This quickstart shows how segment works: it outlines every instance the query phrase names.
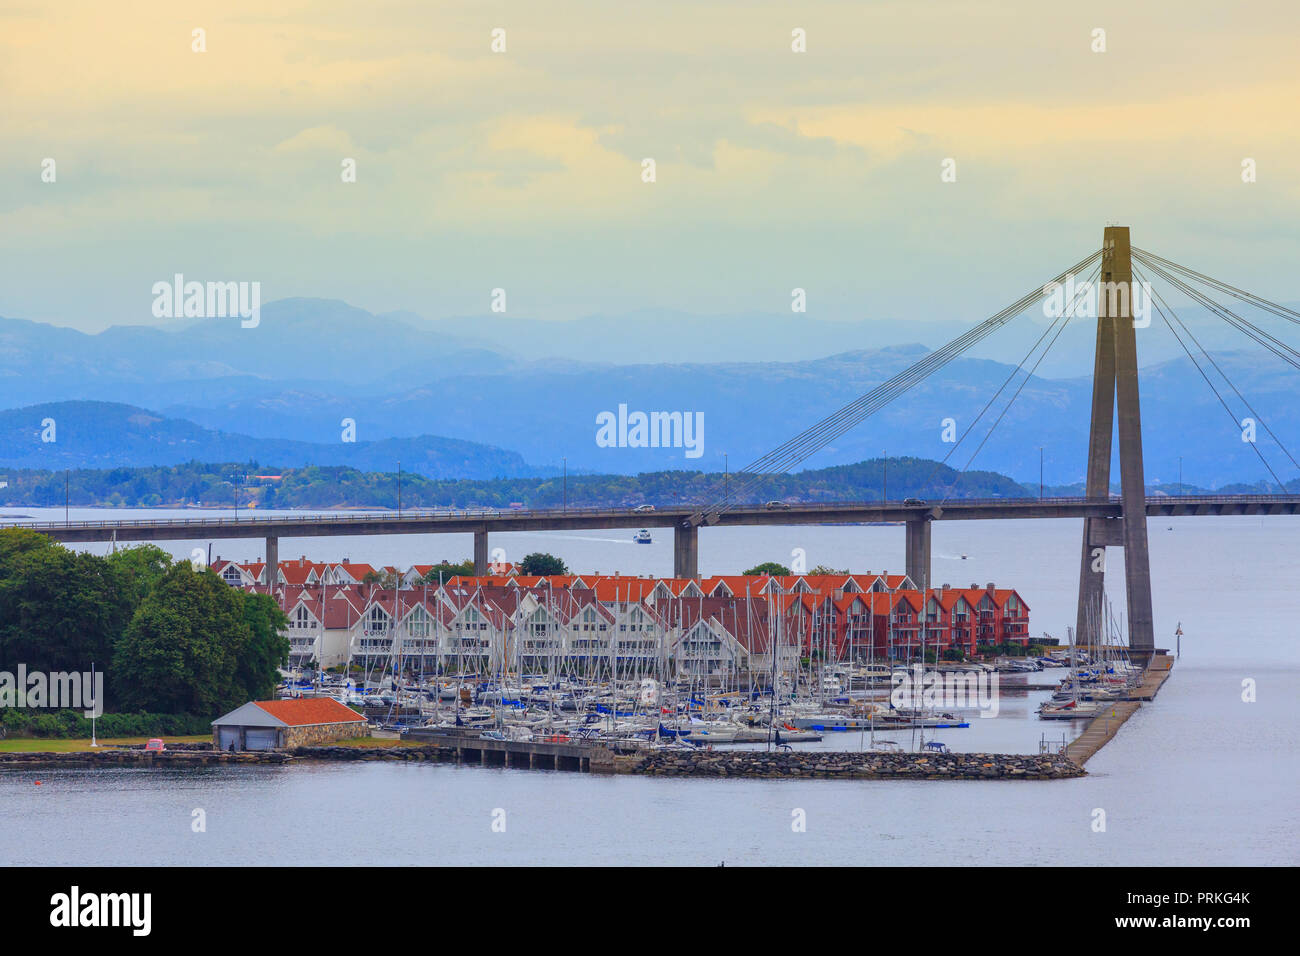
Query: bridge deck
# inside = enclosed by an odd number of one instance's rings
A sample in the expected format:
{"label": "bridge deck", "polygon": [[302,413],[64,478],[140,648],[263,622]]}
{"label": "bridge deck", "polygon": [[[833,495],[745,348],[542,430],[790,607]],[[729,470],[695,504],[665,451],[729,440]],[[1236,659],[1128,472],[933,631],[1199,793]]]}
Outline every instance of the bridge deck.
{"label": "bridge deck", "polygon": [[[449,533],[677,527],[699,516],[697,507],[681,506],[642,512],[624,508],[446,511],[343,514],[301,514],[273,516],[148,519],[115,521],[15,522],[3,526],[29,528],[65,542],[171,540],[348,535]],[[1062,497],[1017,499],[964,499],[945,502],[848,502],[803,504],[775,507],[744,505],[708,517],[704,526],[844,524],[938,520],[1000,520],[1070,518],[1120,518],[1123,509],[1119,498]],[[1300,513],[1300,495],[1205,495],[1150,498],[1144,504],[1148,516],[1289,515]]]}

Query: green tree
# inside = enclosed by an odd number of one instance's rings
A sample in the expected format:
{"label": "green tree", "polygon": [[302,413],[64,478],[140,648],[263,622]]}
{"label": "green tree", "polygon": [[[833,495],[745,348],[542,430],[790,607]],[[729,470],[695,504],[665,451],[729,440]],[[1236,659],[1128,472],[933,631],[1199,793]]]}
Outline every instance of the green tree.
{"label": "green tree", "polygon": [[423,577],[424,581],[431,584],[438,584],[440,580],[444,582],[455,576],[472,576],[475,572],[472,558],[467,558],[457,564],[452,564],[445,561],[432,567]]}
{"label": "green tree", "polygon": [[808,572],[809,575],[816,576],[848,576],[851,572],[847,569],[837,569],[829,567],[825,565],[818,565]]}
{"label": "green tree", "polygon": [[195,572],[186,561],[173,565],[139,607],[116,648],[110,678],[122,708],[172,713],[217,715],[249,699],[240,680],[237,654],[250,644],[250,628],[244,616],[245,595],[226,584],[210,570]]}
{"label": "green tree", "polygon": [[569,572],[567,567],[561,559],[548,553],[536,552],[524,557],[519,566],[520,573],[526,576],[538,576],[567,575]]}
{"label": "green tree", "polygon": [[0,528],[0,578],[7,577],[10,573],[8,569],[10,561],[23,554],[33,551],[61,547],[48,536],[25,528]]}
{"label": "green tree", "polygon": [[791,575],[791,570],[787,567],[776,562],[768,561],[742,572],[746,575],[757,575],[766,574],[774,576],[787,576]]}
{"label": "green tree", "polygon": [[272,695],[279,680],[278,669],[287,664],[290,648],[289,640],[283,635],[289,624],[287,617],[273,598],[265,594],[245,593],[243,617],[248,629],[246,644],[236,650],[237,678],[244,694],[250,699],[267,699]]}
{"label": "green tree", "polygon": [[105,558],[109,564],[119,572],[123,588],[129,591],[133,611],[162,579],[173,563],[171,555],[154,544],[143,544],[119,550]]}
{"label": "green tree", "polygon": [[25,663],[30,670],[61,671],[86,671],[94,661],[103,667],[113,655],[113,647],[134,611],[130,593],[123,587],[120,574],[104,557],[83,553],[74,553],[58,545],[21,550],[11,549],[3,564],[3,575],[0,579],[0,665]]}

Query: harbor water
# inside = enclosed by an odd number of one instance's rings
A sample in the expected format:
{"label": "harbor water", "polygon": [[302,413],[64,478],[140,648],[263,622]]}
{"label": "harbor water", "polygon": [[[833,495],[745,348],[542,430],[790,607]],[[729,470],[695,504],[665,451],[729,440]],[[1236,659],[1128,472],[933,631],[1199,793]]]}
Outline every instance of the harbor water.
{"label": "harbor water", "polygon": [[[1149,526],[1157,642],[1173,649],[1175,626],[1183,628],[1182,656],[1156,701],[1141,708],[1090,762],[1084,779],[1039,782],[661,779],[419,763],[309,764],[169,770],[123,769],[0,772],[0,864],[653,864],[1292,864],[1300,863],[1300,828],[1294,795],[1300,791],[1300,748],[1288,718],[1300,692],[1300,656],[1294,631],[1300,551],[1296,517],[1162,519]],[[1073,622],[1081,521],[936,522],[933,542],[935,583],[1014,586],[1030,606],[1030,633],[1063,636]],[[735,573],[767,559],[790,563],[797,548],[807,562],[862,571],[902,566],[902,527],[709,528],[700,537],[701,572]],[[513,561],[534,550],[555,552],[574,570],[664,574],[671,568],[671,534],[655,530],[652,545],[632,545],[630,534],[501,534],[491,539]],[[1036,753],[1040,738],[1077,733],[1078,724],[1038,721],[1033,710],[1046,692],[1014,690],[1017,678],[1004,678],[1000,715],[988,721],[971,712],[971,729],[931,732],[953,749]],[[341,559],[403,567],[469,554],[469,536],[281,539],[280,558]],[[214,542],[213,553],[240,560],[261,556],[262,541]],[[1123,613],[1122,564],[1111,560],[1108,589],[1117,613]],[[829,734],[816,748],[855,749],[864,743],[859,733]],[[0,520],[63,518],[62,509],[10,509]],[[144,516],[141,511],[73,509],[72,520]],[[208,541],[164,543],[179,558]],[[194,832],[195,810],[201,810],[206,832]],[[1027,677],[1045,684],[1054,671]]]}

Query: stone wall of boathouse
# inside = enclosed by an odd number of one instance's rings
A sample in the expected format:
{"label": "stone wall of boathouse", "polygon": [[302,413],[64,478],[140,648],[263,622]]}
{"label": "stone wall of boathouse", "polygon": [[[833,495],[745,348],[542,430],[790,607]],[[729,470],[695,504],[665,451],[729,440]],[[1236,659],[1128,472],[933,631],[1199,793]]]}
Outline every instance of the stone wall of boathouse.
{"label": "stone wall of boathouse", "polygon": [[303,746],[318,746],[342,740],[370,736],[370,727],[366,721],[350,721],[335,723],[285,728],[281,746],[287,749]]}

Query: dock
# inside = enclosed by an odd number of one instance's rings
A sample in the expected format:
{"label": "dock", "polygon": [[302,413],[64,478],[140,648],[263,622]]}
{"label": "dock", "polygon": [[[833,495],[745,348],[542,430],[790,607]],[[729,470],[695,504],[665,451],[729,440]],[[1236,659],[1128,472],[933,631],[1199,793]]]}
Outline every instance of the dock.
{"label": "dock", "polygon": [[1081,767],[1107,743],[1115,736],[1121,726],[1138,710],[1142,702],[1152,701],[1171,673],[1174,659],[1168,654],[1154,654],[1144,674],[1143,682],[1125,700],[1113,702],[1090,721],[1081,734],[1065,748],[1064,754],[1076,764]]}
{"label": "dock", "polygon": [[1130,695],[1130,700],[1143,701],[1150,701],[1154,699],[1160,689],[1171,674],[1174,661],[1173,656],[1166,654],[1157,654],[1152,656],[1151,660],[1146,670],[1142,684]]}
{"label": "dock", "polygon": [[461,733],[450,733],[433,729],[414,728],[403,733],[403,739],[418,742],[423,745],[422,749],[435,754],[441,760],[459,763],[476,763],[481,765],[590,772],[593,756],[601,757],[608,753],[607,748],[576,742],[561,742],[534,740],[526,741],[499,740]]}

